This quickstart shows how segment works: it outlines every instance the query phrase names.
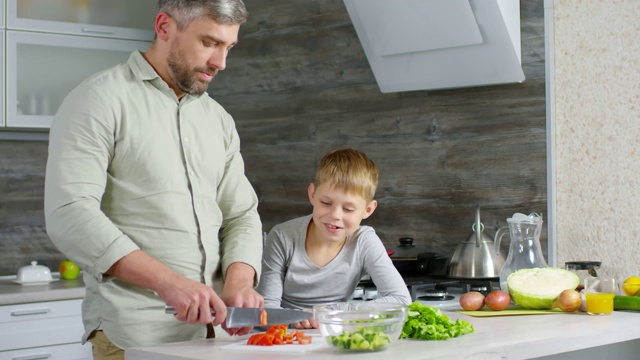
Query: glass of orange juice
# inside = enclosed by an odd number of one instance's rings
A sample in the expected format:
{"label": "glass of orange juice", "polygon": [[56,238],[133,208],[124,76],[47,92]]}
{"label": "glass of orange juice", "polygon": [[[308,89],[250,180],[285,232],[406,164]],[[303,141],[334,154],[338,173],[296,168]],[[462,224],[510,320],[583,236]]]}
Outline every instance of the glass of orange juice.
{"label": "glass of orange juice", "polygon": [[595,278],[585,278],[584,281],[587,313],[591,315],[607,315],[613,313],[613,300],[616,293],[616,280],[613,278],[597,277]]}

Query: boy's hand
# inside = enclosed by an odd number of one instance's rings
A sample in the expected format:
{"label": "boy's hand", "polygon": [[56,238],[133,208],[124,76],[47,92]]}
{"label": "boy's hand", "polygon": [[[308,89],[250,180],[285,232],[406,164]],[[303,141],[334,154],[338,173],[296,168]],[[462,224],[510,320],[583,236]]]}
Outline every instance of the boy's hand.
{"label": "boy's hand", "polygon": [[311,329],[318,328],[318,325],[314,318],[311,318],[295,323],[292,325],[297,329]]}

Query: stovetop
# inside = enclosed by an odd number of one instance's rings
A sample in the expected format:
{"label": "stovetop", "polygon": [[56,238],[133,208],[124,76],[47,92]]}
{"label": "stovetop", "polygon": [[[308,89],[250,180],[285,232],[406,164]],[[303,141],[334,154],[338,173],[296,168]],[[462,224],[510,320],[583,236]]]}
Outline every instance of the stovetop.
{"label": "stovetop", "polygon": [[[490,292],[499,288],[499,282],[498,278],[479,279],[458,279],[443,277],[406,277],[404,280],[410,293],[412,301],[418,301],[424,304],[440,308],[452,308],[459,307],[459,299],[461,295],[470,291],[477,291],[482,293],[486,296]],[[369,279],[360,283],[354,295],[354,299],[373,300],[377,295],[375,286]]]}
{"label": "stovetop", "polygon": [[410,292],[412,300],[428,300],[432,298],[439,300],[445,299],[451,294],[456,294],[460,295],[472,291],[477,291],[486,295],[490,292],[499,288],[498,278],[478,279],[465,279],[441,278],[415,277],[417,278],[405,278],[404,280]]}

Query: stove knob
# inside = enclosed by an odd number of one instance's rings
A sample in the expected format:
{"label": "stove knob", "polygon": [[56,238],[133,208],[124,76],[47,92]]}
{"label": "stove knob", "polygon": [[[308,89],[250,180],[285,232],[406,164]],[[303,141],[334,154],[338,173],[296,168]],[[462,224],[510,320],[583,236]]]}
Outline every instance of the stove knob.
{"label": "stove knob", "polygon": [[353,292],[352,294],[352,298],[355,299],[362,299],[364,295],[364,289],[361,287],[356,287]]}
{"label": "stove knob", "polygon": [[364,300],[373,300],[377,298],[377,290],[373,289],[366,289],[364,293]]}

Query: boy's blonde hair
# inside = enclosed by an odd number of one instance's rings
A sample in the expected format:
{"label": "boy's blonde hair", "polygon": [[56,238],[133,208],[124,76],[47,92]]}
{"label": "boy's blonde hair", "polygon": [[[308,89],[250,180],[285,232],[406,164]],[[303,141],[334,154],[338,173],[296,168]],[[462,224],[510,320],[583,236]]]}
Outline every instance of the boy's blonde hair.
{"label": "boy's blonde hair", "polygon": [[314,183],[316,188],[323,184],[329,184],[331,188],[336,188],[344,190],[345,192],[355,194],[363,197],[367,203],[371,202],[374,198],[378,183],[378,179],[379,171],[375,164],[363,153],[353,149],[346,148],[332,151],[326,154],[321,160],[318,166]]}

